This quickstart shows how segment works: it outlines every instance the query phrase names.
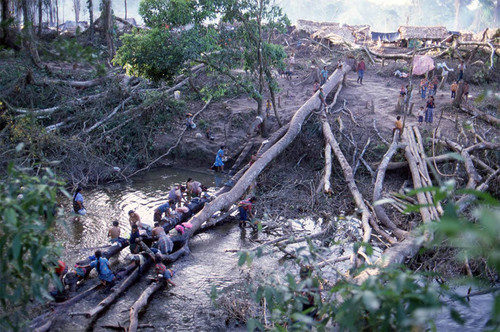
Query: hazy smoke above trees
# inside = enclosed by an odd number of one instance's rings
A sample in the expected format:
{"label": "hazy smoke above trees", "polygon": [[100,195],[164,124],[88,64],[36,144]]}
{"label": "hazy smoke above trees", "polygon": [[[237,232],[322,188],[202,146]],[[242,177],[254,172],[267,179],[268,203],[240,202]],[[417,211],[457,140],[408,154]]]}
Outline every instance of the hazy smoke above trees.
{"label": "hazy smoke above trees", "polygon": [[[500,13],[499,0],[276,0],[276,4],[282,7],[293,23],[300,19],[335,22],[353,25],[362,25],[367,24],[371,26],[373,30],[386,32],[395,31],[401,25],[435,26],[439,25],[444,26],[451,30],[467,30],[480,31],[487,27],[500,27]],[[135,18],[139,24],[143,22],[138,13],[139,0],[112,0],[113,12],[120,17],[125,17],[124,1],[127,1],[127,16]],[[73,0],[64,0],[60,8],[60,20],[63,20],[62,10],[64,10],[64,20],[74,20],[75,15],[74,10]],[[80,16],[82,20],[88,20],[88,10],[86,6],[86,0],[79,0],[83,3]],[[95,11],[99,9],[100,1],[94,1]]]}

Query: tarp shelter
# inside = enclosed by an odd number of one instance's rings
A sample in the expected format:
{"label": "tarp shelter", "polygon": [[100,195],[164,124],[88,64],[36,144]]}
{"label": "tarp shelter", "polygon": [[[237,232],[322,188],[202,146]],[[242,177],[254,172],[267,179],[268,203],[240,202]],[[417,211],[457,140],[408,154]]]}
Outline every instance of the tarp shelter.
{"label": "tarp shelter", "polygon": [[426,55],[415,55],[413,62],[413,74],[416,75],[422,75],[435,68],[434,61],[432,58]]}
{"label": "tarp shelter", "polygon": [[383,32],[371,32],[371,37],[372,41],[392,42],[396,42],[400,39],[400,35],[399,32],[381,33]]}

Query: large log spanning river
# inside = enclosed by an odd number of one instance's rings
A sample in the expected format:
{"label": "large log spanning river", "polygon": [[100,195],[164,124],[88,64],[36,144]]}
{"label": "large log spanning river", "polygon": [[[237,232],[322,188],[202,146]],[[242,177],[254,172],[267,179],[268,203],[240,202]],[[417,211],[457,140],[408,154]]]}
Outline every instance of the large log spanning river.
{"label": "large log spanning river", "polygon": [[[235,325],[233,321],[226,326],[225,314],[213,306],[210,295],[212,288],[221,289],[239,284],[244,285],[250,276],[257,279],[265,275],[285,275],[288,265],[280,266],[276,255],[269,255],[255,261],[251,269],[245,266],[240,268],[237,263],[238,257],[236,253],[225,250],[242,250],[252,248],[259,244],[253,240],[260,236],[241,232],[236,224],[226,224],[195,236],[190,242],[191,255],[182,258],[172,265],[176,273],[173,279],[177,286],[163,290],[153,296],[147,309],[140,317],[140,324],[150,324],[150,327],[142,330],[167,331],[246,331],[246,327]],[[135,177],[131,183],[117,183],[83,191],[88,214],[78,222],[71,221],[57,233],[57,239],[63,243],[65,260],[71,265],[93,253],[95,248],[107,245],[107,233],[113,220],[119,220],[122,236],[130,232],[127,211],[134,210],[140,215],[143,222],[153,225],[153,209],[167,201],[168,191],[174,183],[184,183],[190,176],[206,185],[213,194],[215,186],[220,186],[226,179],[207,172],[199,172],[182,169],[167,168],[153,170],[142,176]],[[486,321],[491,304],[491,295],[482,295],[471,298],[470,308],[456,307],[467,321],[466,326],[459,326],[444,313],[436,318],[437,331],[466,331],[482,329]],[[109,331],[105,325],[128,325],[129,308],[147,286],[148,279],[143,277],[140,282],[127,291],[105,314],[94,323],[91,329],[97,331]],[[79,331],[88,329],[85,320],[79,318],[61,317],[51,330],[62,331]],[[111,258],[111,264],[114,269],[125,262],[125,257],[130,251],[126,248],[119,257]],[[95,300],[91,297],[79,303],[77,311],[86,311],[96,304]],[[72,208],[69,201],[64,205],[68,211]],[[465,293],[468,288],[464,287],[461,291]],[[236,287],[244,291],[246,287]]]}

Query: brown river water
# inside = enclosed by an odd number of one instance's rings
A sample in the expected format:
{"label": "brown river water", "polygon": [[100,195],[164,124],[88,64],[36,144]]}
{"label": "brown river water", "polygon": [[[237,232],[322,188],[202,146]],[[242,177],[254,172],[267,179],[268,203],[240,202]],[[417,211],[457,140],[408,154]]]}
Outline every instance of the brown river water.
{"label": "brown river water", "polygon": [[[227,324],[224,312],[214,306],[211,300],[210,293],[214,286],[219,290],[237,285],[245,285],[250,278],[263,278],[284,276],[291,265],[278,265],[279,256],[269,255],[254,261],[252,268],[237,266],[238,256],[236,252],[226,252],[226,250],[244,250],[258,246],[257,238],[264,238],[262,234],[253,235],[248,231],[242,233],[235,223],[229,223],[207,231],[190,239],[191,254],[180,259],[173,264],[175,287],[164,289],[151,297],[149,305],[140,317],[140,324],[150,324],[140,331],[246,331],[245,327],[233,322]],[[142,220],[152,225],[154,208],[165,202],[168,191],[173,184],[184,182],[191,177],[210,187],[211,194],[228,179],[210,172],[173,168],[162,168],[153,170],[136,177],[129,183],[118,183],[82,191],[88,214],[78,222],[71,221],[55,235],[64,247],[64,257],[71,267],[75,262],[92,254],[96,248],[108,245],[107,232],[113,220],[119,220],[122,235],[130,232],[127,212],[132,209],[139,213]],[[139,283],[133,286],[111,306],[107,312],[89,326],[88,321],[80,316],[62,318],[53,326],[52,331],[111,331],[105,325],[127,325],[130,307],[150,282],[144,276]],[[456,308],[467,321],[462,327],[456,323],[444,312],[436,317],[437,331],[478,331],[483,329],[488,317],[493,297],[488,294],[471,298],[470,306],[466,307],[457,304]],[[100,300],[92,297],[82,301],[76,306],[75,311],[87,311]],[[110,261],[113,269],[125,263],[125,257],[129,251],[126,247],[118,257],[114,257]],[[71,207],[71,202],[64,204],[69,213]],[[467,288],[463,287],[458,291],[465,292]]]}
{"label": "brown river water", "polygon": [[[244,327],[231,323],[227,326],[221,312],[212,304],[210,293],[214,285],[218,290],[237,284],[245,283],[250,273],[255,275],[261,268],[237,267],[238,254],[234,252],[225,252],[228,250],[253,248],[260,243],[253,241],[260,235],[251,235],[249,231],[242,233],[236,224],[229,223],[197,235],[190,240],[191,254],[183,257],[173,264],[175,287],[170,287],[153,296],[147,309],[140,317],[140,324],[151,324],[152,328],[142,328],[143,331],[215,331],[236,330],[247,331]],[[174,168],[165,168],[150,171],[141,176],[135,177],[131,183],[118,183],[82,191],[84,203],[88,213],[78,222],[71,221],[55,236],[63,243],[65,260],[72,266],[75,262],[92,254],[97,247],[108,245],[107,232],[113,220],[119,220],[122,235],[130,232],[127,212],[132,209],[139,213],[143,222],[153,224],[153,210],[165,202],[168,191],[173,184],[184,182],[191,177],[206,185],[212,194],[227,179],[214,173]],[[91,326],[91,330],[110,331],[102,325],[114,325],[123,324],[128,321],[129,308],[147,286],[148,282],[147,278],[143,278],[140,282],[132,287],[112,305],[110,309]],[[76,316],[58,322],[52,330],[63,331],[79,331],[88,329],[87,322],[84,318]],[[129,250],[125,248],[118,257],[111,258],[110,262],[113,270],[124,263]],[[276,267],[277,260],[269,257],[260,260],[258,265],[269,270]],[[84,311],[96,304],[95,299],[81,301],[74,310],[79,312]],[[65,206],[68,212],[72,209],[69,201]]]}

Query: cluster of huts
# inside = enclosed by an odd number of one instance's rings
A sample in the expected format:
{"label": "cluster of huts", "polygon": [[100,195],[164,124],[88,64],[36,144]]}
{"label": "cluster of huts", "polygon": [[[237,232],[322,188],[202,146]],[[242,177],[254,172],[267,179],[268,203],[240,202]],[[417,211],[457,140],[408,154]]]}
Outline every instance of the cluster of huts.
{"label": "cluster of huts", "polygon": [[[370,25],[351,25],[328,22],[317,22],[305,20],[298,20],[296,28],[310,34],[312,38],[325,40],[334,44],[344,41],[355,43],[369,43],[373,42],[388,43],[394,43],[404,47],[417,47],[424,43],[432,43],[451,42],[454,38],[458,38],[462,41],[482,40],[483,33],[477,33],[462,31],[451,31],[443,26],[426,27],[420,26],[400,26],[397,32],[381,32],[371,31]],[[497,28],[487,30],[487,38],[492,39],[497,32]]]}

